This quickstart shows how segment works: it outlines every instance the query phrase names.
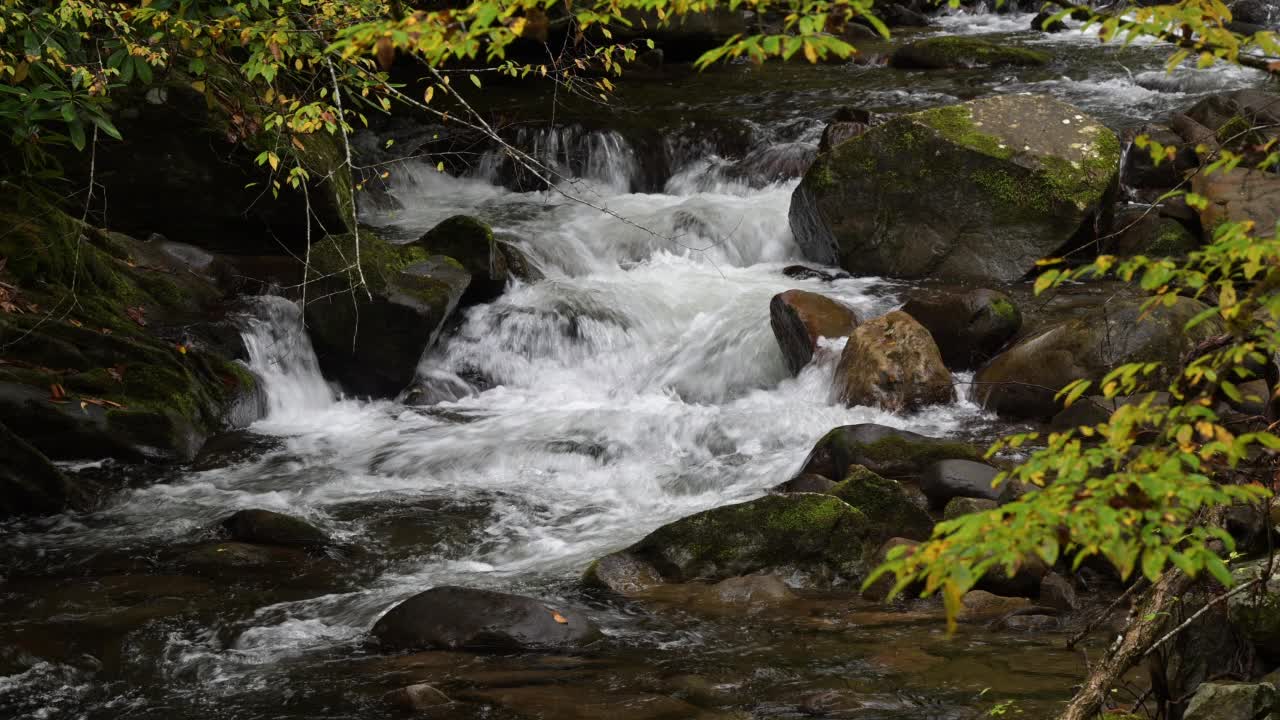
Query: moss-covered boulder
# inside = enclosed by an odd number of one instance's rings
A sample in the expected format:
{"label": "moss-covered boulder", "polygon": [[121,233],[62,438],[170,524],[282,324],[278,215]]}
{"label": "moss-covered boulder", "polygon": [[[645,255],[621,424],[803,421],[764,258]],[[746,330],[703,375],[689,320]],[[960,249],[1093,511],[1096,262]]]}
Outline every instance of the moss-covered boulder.
{"label": "moss-covered boulder", "polygon": [[898,481],[882,477],[861,466],[852,466],[846,478],[827,492],[860,510],[868,519],[873,538],[879,543],[894,537],[898,537],[921,541],[928,539],[932,532],[933,521],[924,509],[915,504]]}
{"label": "moss-covered boulder", "polygon": [[455,215],[441,222],[419,238],[415,244],[430,254],[450,257],[458,261],[471,276],[471,280],[462,299],[463,304],[487,302],[501,295],[514,270],[528,263],[522,255],[518,255],[513,264],[508,257],[520,251],[495,239],[492,229],[482,221],[468,215]]}
{"label": "moss-covered boulder", "polygon": [[1134,362],[1160,362],[1164,364],[1151,378],[1152,382],[1160,382],[1176,372],[1183,357],[1201,341],[1219,332],[1221,327],[1211,319],[1187,332],[1184,325],[1207,307],[1194,299],[1180,298],[1171,307],[1159,305],[1148,311],[1143,310],[1144,301],[1138,299],[1117,301],[1096,308],[1084,316],[1055,323],[1021,339],[979,370],[975,377],[975,399],[985,407],[1010,417],[1051,419],[1063,408],[1054,396],[1065,384],[1078,379],[1098,380],[1117,365]]}
{"label": "moss-covered boulder", "polygon": [[889,477],[917,477],[928,467],[939,460],[950,459],[980,460],[984,454],[978,447],[965,442],[929,437],[912,432],[875,424],[857,424],[838,427],[830,431],[817,442],[805,460],[799,474],[813,474],[841,481],[847,476],[852,466],[860,465],[877,474]]}
{"label": "moss-covered boulder", "polygon": [[905,69],[942,69],[1011,66],[1045,66],[1050,60],[1050,56],[1042,52],[1019,47],[996,44],[979,38],[960,36],[945,36],[922,39],[897,49],[889,58],[890,66]]}
{"label": "moss-covered boulder", "polygon": [[910,412],[926,405],[950,403],[955,397],[951,374],[945,366],[938,349],[928,331],[909,315],[901,311],[894,311],[856,327],[848,339],[835,372],[834,386],[838,399],[850,406],[872,406],[895,412]]}
{"label": "moss-covered boulder", "polygon": [[1183,257],[1200,247],[1199,238],[1189,230],[1185,224],[1176,219],[1160,215],[1153,207],[1123,208],[1116,214],[1112,224],[1113,229],[1104,248],[1107,253],[1120,256]]}
{"label": "moss-covered boulder", "polygon": [[0,465],[0,519],[17,516],[52,514],[70,507],[84,507],[88,499],[84,488],[70,481],[44,455],[10,431],[4,424],[0,423],[0,456],[5,459]]}
{"label": "moss-covered boulder", "polygon": [[921,490],[928,499],[932,510],[942,510],[955,498],[978,498],[993,501],[1001,500],[1001,488],[993,485],[995,478],[999,475],[999,470],[983,463],[960,459],[945,459],[937,462],[926,468],[920,479]]}
{"label": "moss-covered boulder", "polygon": [[255,377],[231,356],[243,350],[216,328],[224,292],[164,243],[143,242],[82,224],[58,208],[8,186],[0,194],[0,224],[8,229],[0,238],[0,258],[6,259],[0,275],[7,303],[0,320],[0,422],[53,459],[112,457],[191,459],[209,435],[234,424],[250,422],[261,414],[244,410],[261,397]]}
{"label": "moss-covered boulder", "polygon": [[775,573],[812,587],[826,587],[840,583],[855,583],[866,571],[865,559],[875,544],[867,515],[837,498],[826,495],[801,493],[766,496],[753,501],[712,509],[665,525],[626,549],[592,564],[583,580],[590,585],[606,585],[599,576],[600,569],[615,561],[611,557],[624,556],[654,569],[665,582],[718,581],[747,574]]}
{"label": "moss-covered boulder", "polygon": [[347,392],[374,397],[394,397],[412,382],[422,353],[433,344],[470,285],[471,275],[453,258],[433,254],[417,243],[398,245],[385,241],[369,230],[360,231],[358,252],[355,234],[328,236],[311,250],[312,271],[322,278],[313,285],[305,314],[321,369],[327,377],[337,380]]}
{"label": "moss-covered boulder", "polygon": [[858,318],[852,309],[839,302],[820,294],[792,289],[774,296],[770,303],[770,323],[788,368],[793,375],[798,374],[812,358],[820,339],[846,337],[857,327]]}
{"label": "moss-covered boulder", "polygon": [[1056,99],[1040,95],[1005,95],[899,116],[818,156],[793,195],[789,215],[794,237],[808,260],[839,266],[855,274],[908,278],[926,277],[980,282],[1015,281],[1034,269],[1035,262],[1068,244],[1109,194],[1121,156],[1118,138],[1097,120]]}
{"label": "moss-covered boulder", "polygon": [[1280,570],[1273,569],[1270,578],[1262,577],[1269,565],[1265,557],[1263,560],[1244,563],[1232,570],[1237,584],[1265,580],[1257,591],[1249,591],[1232,596],[1228,604],[1232,627],[1257,648],[1265,659],[1272,663],[1280,662]]}
{"label": "moss-covered boulder", "polygon": [[1007,294],[994,290],[951,286],[923,288],[913,291],[902,309],[926,328],[936,344],[947,367],[960,370],[975,368],[990,358],[1022,328],[1022,317],[1018,307]]}

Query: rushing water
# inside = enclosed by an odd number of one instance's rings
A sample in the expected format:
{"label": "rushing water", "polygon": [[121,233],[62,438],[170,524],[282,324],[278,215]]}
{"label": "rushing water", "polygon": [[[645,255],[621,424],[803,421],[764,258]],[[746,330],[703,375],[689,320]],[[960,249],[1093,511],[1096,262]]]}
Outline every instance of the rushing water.
{"label": "rushing water", "polygon": [[[967,718],[985,688],[1034,703],[1064,696],[1079,662],[1047,641],[971,630],[947,640],[932,617],[891,619],[816,597],[804,611],[749,620],[592,604],[572,584],[590,559],[626,545],[666,522],[706,508],[753,498],[790,476],[816,438],[838,424],[873,421],[935,435],[988,437],[1000,427],[967,400],[905,416],[831,403],[829,379],[839,346],[830,346],[797,378],[788,377],[769,326],[768,301],[776,292],[799,287],[835,296],[869,318],[893,308],[902,287],[872,279],[792,280],[780,271],[799,257],[785,219],[794,181],[784,169],[810,156],[829,108],[859,100],[877,110],[907,109],[988,92],[1049,91],[1120,125],[1190,104],[1200,93],[1256,82],[1246,70],[1159,70],[1163,50],[1141,48],[1079,64],[1088,35],[1024,36],[1061,56],[1052,72],[1002,75],[913,76],[881,68],[806,69],[809,84],[743,91],[736,98],[753,140],[748,154],[729,158],[712,142],[673,134],[663,144],[668,175],[650,189],[639,151],[623,132],[531,129],[516,139],[563,177],[554,189],[520,193],[501,187],[499,157],[486,156],[467,177],[445,176],[426,164],[397,167],[389,191],[396,205],[366,217],[396,237],[410,238],[453,213],[476,213],[527,252],[546,279],[514,286],[496,302],[470,309],[455,334],[421,361],[422,405],[343,399],[323,381],[296,307],[281,298],[259,298],[243,324],[252,367],[264,380],[270,414],[251,429],[211,448],[193,467],[121,491],[96,512],[11,527],[3,539],[13,579],[0,592],[0,708],[35,717],[362,717],[379,712],[378,694],[412,679],[462,683],[476,703],[561,717],[595,717],[589,707],[630,708],[673,693],[712,707],[752,709],[756,717]],[[402,664],[364,653],[362,637],[380,612],[414,592],[447,583],[505,589],[584,604],[610,635],[609,648],[593,658],[499,659],[428,653]],[[345,547],[320,578],[284,578],[232,590],[181,575],[179,555],[222,516],[249,506],[305,517]],[[947,31],[1025,35],[1030,15],[945,17]],[[719,113],[731,99],[711,93],[700,104],[696,85],[683,101],[690,112]]]}

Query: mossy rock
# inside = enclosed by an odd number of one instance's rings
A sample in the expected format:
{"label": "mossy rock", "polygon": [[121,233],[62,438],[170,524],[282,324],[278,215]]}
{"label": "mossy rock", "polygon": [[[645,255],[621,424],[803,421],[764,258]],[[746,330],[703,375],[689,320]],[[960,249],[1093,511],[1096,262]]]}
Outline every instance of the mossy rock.
{"label": "mossy rock", "polygon": [[1183,257],[1200,247],[1199,238],[1181,222],[1173,218],[1161,216],[1151,208],[1125,208],[1116,214],[1113,224],[1115,237],[1111,238],[1105,252],[1120,256],[1145,256],[1154,258],[1171,257],[1176,258]]}
{"label": "mossy rock", "polygon": [[927,512],[913,502],[898,481],[882,477],[862,466],[857,465],[850,467],[847,477],[827,492],[860,510],[868,519],[874,537],[877,542],[883,542],[892,537],[899,537],[921,541],[928,539],[932,532],[933,522]]}
{"label": "mossy rock", "polygon": [[1161,362],[1161,367],[1149,377],[1154,386],[1167,382],[1178,369],[1183,357],[1200,342],[1220,332],[1220,324],[1211,318],[1189,331],[1184,329],[1187,322],[1207,308],[1204,304],[1189,298],[1178,298],[1172,306],[1157,305],[1148,310],[1141,299],[1116,301],[1096,308],[1083,316],[1058,322],[1025,337],[998,355],[975,375],[975,399],[985,407],[1007,416],[1050,420],[1062,409],[1055,392],[1076,379],[1098,381],[1109,371],[1122,364],[1138,362]]}
{"label": "mossy rock", "polygon": [[882,476],[898,478],[919,476],[927,467],[940,460],[953,459],[982,460],[983,450],[969,443],[925,436],[912,432],[875,424],[858,424],[838,427],[830,431],[819,440],[804,462],[799,474],[813,474],[842,481],[854,466],[861,466]]}
{"label": "mossy rock", "polygon": [[902,309],[926,328],[936,344],[947,367],[956,370],[976,368],[995,354],[1004,344],[1017,335],[1022,326],[1022,315],[1014,301],[1004,293],[989,289],[949,286],[916,289],[912,292]]}
{"label": "mossy rock", "polygon": [[1019,47],[1000,45],[974,37],[947,36],[923,39],[897,49],[890,57],[890,66],[905,69],[942,69],[1011,66],[1040,66],[1048,64],[1051,58],[1047,53]]}
{"label": "mossy rock", "polygon": [[432,255],[418,243],[391,244],[367,229],[360,230],[358,244],[355,233],[327,237],[312,249],[312,270],[321,277],[310,291],[318,299],[309,300],[304,312],[322,371],[352,394],[394,398],[412,382],[421,356],[435,341],[470,285],[471,275],[454,258]]}
{"label": "mossy rock", "polygon": [[432,255],[440,255],[455,258],[472,277],[462,300],[463,304],[487,302],[497,297],[503,292],[511,274],[506,247],[495,239],[493,232],[488,225],[474,217],[465,215],[457,215],[446,219],[421,236],[414,244]]}
{"label": "mossy rock", "polygon": [[1119,139],[1099,121],[1065,103],[1044,95],[1001,95],[899,116],[839,145],[816,158],[793,195],[789,215],[791,228],[806,258],[863,275],[985,282],[1013,282],[1034,270],[1036,261],[1063,248],[1101,207],[1113,187],[1121,156]]}
{"label": "mossy rock", "polygon": [[0,419],[42,452],[57,460],[98,457],[190,459],[209,435],[237,422],[248,423],[259,416],[242,411],[259,390],[246,368],[227,359],[225,344],[211,332],[209,318],[219,312],[223,292],[164,243],[146,243],[81,224],[55,206],[10,187],[0,200],[0,223],[11,229],[0,240],[0,257],[7,258],[3,280],[16,289],[17,312],[0,313],[0,405]]}
{"label": "mossy rock", "polygon": [[[766,496],[753,501],[712,509],[665,525],[619,553],[640,566],[654,569],[665,582],[718,581],[747,574],[774,573],[816,588],[843,583],[855,583],[865,574],[867,551],[876,545],[868,518],[863,512],[832,496],[802,493]],[[590,569],[585,579],[589,584],[597,581]]]}

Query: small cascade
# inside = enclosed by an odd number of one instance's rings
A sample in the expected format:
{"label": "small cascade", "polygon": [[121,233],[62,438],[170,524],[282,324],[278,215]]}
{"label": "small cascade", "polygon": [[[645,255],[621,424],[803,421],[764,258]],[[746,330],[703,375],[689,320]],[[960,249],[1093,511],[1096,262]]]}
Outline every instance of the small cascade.
{"label": "small cascade", "polygon": [[[519,128],[510,140],[511,144],[529,154],[552,172],[551,180],[556,183],[579,179],[600,185],[611,192],[622,193],[638,190],[642,182],[641,165],[636,151],[621,134],[615,131],[590,131],[577,124],[562,127],[540,128]],[[521,165],[512,161],[501,148],[485,152],[473,173],[476,177],[519,190],[536,189],[542,182]]]}
{"label": "small cascade", "polygon": [[292,416],[308,411],[326,408],[334,403],[334,394],[320,373],[318,361],[303,322],[301,309],[294,302],[278,296],[263,296],[252,299],[253,314],[242,316],[242,337],[249,354],[249,367],[261,378],[267,397],[269,418]]}

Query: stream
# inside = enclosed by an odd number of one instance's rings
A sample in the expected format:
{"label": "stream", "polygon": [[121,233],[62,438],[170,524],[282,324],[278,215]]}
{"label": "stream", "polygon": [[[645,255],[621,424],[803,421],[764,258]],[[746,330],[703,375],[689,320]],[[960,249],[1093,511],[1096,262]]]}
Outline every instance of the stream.
{"label": "stream", "polygon": [[[1187,107],[1204,94],[1260,84],[1258,73],[1236,68],[1163,70],[1167,46],[1099,47],[1090,32],[1030,33],[1030,14],[943,16],[941,30],[1027,44],[1055,55],[1048,68],[914,73],[867,65],[734,67],[668,81],[621,82],[615,129],[577,125],[522,129],[524,145],[565,176],[557,190],[518,193],[502,186],[493,156],[461,178],[409,160],[393,169],[385,192],[395,201],[366,210],[365,221],[407,240],[455,213],[475,214],[525,251],[546,278],[513,286],[495,302],[471,308],[450,337],[423,356],[418,397],[399,402],[344,399],[323,380],[296,306],[280,298],[257,297],[242,322],[252,368],[264,379],[270,414],[247,431],[215,439],[193,464],[178,469],[94,463],[71,468],[125,479],[127,485],[93,512],[0,526],[0,718],[361,718],[391,716],[382,695],[412,682],[430,682],[464,703],[428,716],[458,718],[839,718],[935,720],[976,717],[1001,699],[1048,716],[1082,675],[1083,658],[1062,649],[1063,633],[1024,634],[965,624],[950,638],[931,603],[893,614],[840,593],[808,595],[784,608],[749,613],[706,610],[682,602],[614,603],[582,593],[576,582],[590,560],[626,546],[660,525],[702,510],[758,497],[793,474],[815,441],[834,426],[870,422],[984,443],[1010,427],[965,399],[969,375],[958,375],[959,402],[903,416],[831,402],[829,383],[840,346],[828,346],[797,378],[789,376],[769,325],[769,299],[792,287],[823,292],[870,318],[895,308],[906,285],[872,278],[793,280],[781,271],[800,260],[786,218],[795,179],[773,180],[772,172],[810,156],[831,111],[842,104],[893,113],[998,93],[1042,92],[1076,104],[1118,130]],[[429,587],[452,584],[532,595],[584,610],[608,635],[602,647],[577,655],[507,656],[436,652],[384,656],[366,645],[367,630],[388,607]],[[265,508],[301,517],[334,537],[340,549],[305,576],[230,582],[184,575],[174,562],[222,518],[240,508]],[[703,118],[731,118],[750,150],[730,158]],[[638,126],[665,139],[658,151],[630,134]],[[655,179],[646,155],[656,151],[666,172]]]}

